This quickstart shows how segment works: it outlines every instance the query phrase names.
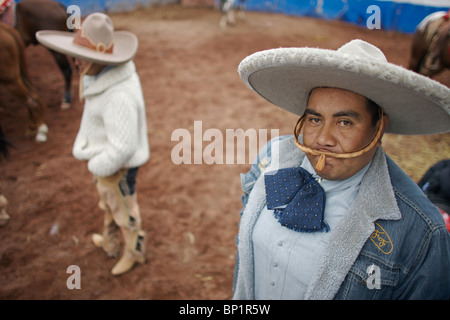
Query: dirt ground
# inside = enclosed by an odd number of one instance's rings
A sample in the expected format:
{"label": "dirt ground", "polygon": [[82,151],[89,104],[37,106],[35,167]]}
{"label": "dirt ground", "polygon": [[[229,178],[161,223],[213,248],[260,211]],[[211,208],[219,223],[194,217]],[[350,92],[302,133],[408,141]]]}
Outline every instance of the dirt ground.
{"label": "dirt ground", "polygon": [[[73,107],[65,112],[59,109],[63,86],[62,77],[48,51],[39,45],[26,50],[32,81],[49,107],[46,118],[50,131],[47,143],[39,144],[24,136],[27,122],[27,113],[21,102],[3,92],[0,120],[6,134],[15,146],[7,160],[0,163],[0,190],[9,200],[8,212],[11,218],[8,224],[0,229],[0,299],[88,299],[99,300],[122,299],[231,299],[235,249],[234,239],[237,232],[241,205],[240,173],[246,172],[250,165],[248,160],[243,164],[173,164],[171,150],[179,143],[171,139],[174,129],[187,129],[194,138],[194,121],[201,121],[203,133],[209,128],[218,129],[225,135],[226,129],[278,129],[280,134],[291,134],[297,117],[271,105],[246,88],[237,73],[237,66],[244,57],[259,50],[285,46],[308,46],[335,49],[354,38],[364,39],[380,47],[385,53],[389,61],[404,66],[408,65],[412,36],[393,32],[370,30],[340,22],[250,12],[234,26],[222,31],[219,27],[220,14],[216,9],[204,7],[188,8],[176,5],[111,15],[117,29],[133,31],[140,39],[140,48],[135,60],[143,87],[146,101],[151,158],[139,171],[137,186],[144,228],[147,233],[147,263],[120,277],[112,277],[109,272],[117,260],[109,258],[91,243],[91,234],[102,230],[103,213],[97,206],[98,198],[86,163],[77,160],[70,154],[84,108],[77,97],[79,76],[73,75]],[[439,160],[450,157],[450,135],[408,137],[387,135],[383,141],[386,152],[417,182],[427,168]],[[68,289],[66,282],[70,275],[66,269],[72,265],[79,266],[81,273],[81,289]],[[436,79],[450,87],[450,72],[445,72]],[[210,143],[205,140],[203,149]]]}

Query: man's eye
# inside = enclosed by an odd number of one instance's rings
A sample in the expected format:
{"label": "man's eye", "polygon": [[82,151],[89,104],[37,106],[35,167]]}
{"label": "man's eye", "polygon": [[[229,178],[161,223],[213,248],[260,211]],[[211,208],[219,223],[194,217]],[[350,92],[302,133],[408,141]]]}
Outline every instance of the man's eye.
{"label": "man's eye", "polygon": [[348,126],[352,124],[351,121],[345,120],[341,120],[337,123],[339,127],[340,126]]}
{"label": "man's eye", "polygon": [[320,118],[310,117],[309,119],[308,117],[308,122],[312,124],[316,124],[320,123]]}

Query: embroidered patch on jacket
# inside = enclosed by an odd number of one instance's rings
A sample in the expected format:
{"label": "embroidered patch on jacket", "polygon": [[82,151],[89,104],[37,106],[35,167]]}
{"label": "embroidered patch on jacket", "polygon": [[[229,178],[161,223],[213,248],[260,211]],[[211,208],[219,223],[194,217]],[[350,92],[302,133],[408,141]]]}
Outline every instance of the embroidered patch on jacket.
{"label": "embroidered patch on jacket", "polygon": [[378,249],[385,254],[388,254],[392,252],[393,248],[393,244],[389,236],[385,230],[381,227],[381,225],[375,222],[375,229],[373,233],[372,233],[370,237],[371,241],[375,244]]}
{"label": "embroidered patch on jacket", "polygon": [[263,172],[264,172],[266,167],[268,166],[269,162],[267,159],[268,158],[264,158],[259,162],[258,166],[262,173]]}

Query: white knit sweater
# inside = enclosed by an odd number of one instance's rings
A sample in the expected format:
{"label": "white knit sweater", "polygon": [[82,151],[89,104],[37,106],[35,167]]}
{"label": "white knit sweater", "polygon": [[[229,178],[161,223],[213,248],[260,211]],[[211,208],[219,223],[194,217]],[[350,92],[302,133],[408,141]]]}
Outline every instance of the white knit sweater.
{"label": "white knit sweater", "polygon": [[132,61],[108,70],[97,78],[91,83],[86,85],[84,91],[85,104],[80,127],[73,148],[73,155],[80,160],[88,160],[88,170],[96,176],[109,176],[123,168],[130,168],[140,166],[149,159],[150,153],[147,134],[146,115],[145,105],[140,82],[134,63]]}

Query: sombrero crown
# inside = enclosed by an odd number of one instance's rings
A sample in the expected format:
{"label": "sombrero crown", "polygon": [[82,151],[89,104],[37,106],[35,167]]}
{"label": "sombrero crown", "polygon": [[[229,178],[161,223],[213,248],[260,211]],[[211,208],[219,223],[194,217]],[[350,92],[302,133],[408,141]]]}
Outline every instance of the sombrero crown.
{"label": "sombrero crown", "polygon": [[385,132],[400,134],[436,134],[450,131],[450,89],[438,82],[401,67],[388,62],[381,50],[374,46],[361,40],[353,40],[336,50],[312,48],[281,48],[262,51],[249,56],[241,62],[238,69],[240,76],[248,87],[275,105],[298,115],[302,115],[306,107],[311,90],[317,87],[332,87],[344,89],[363,95],[377,103],[389,117],[389,124]]}

